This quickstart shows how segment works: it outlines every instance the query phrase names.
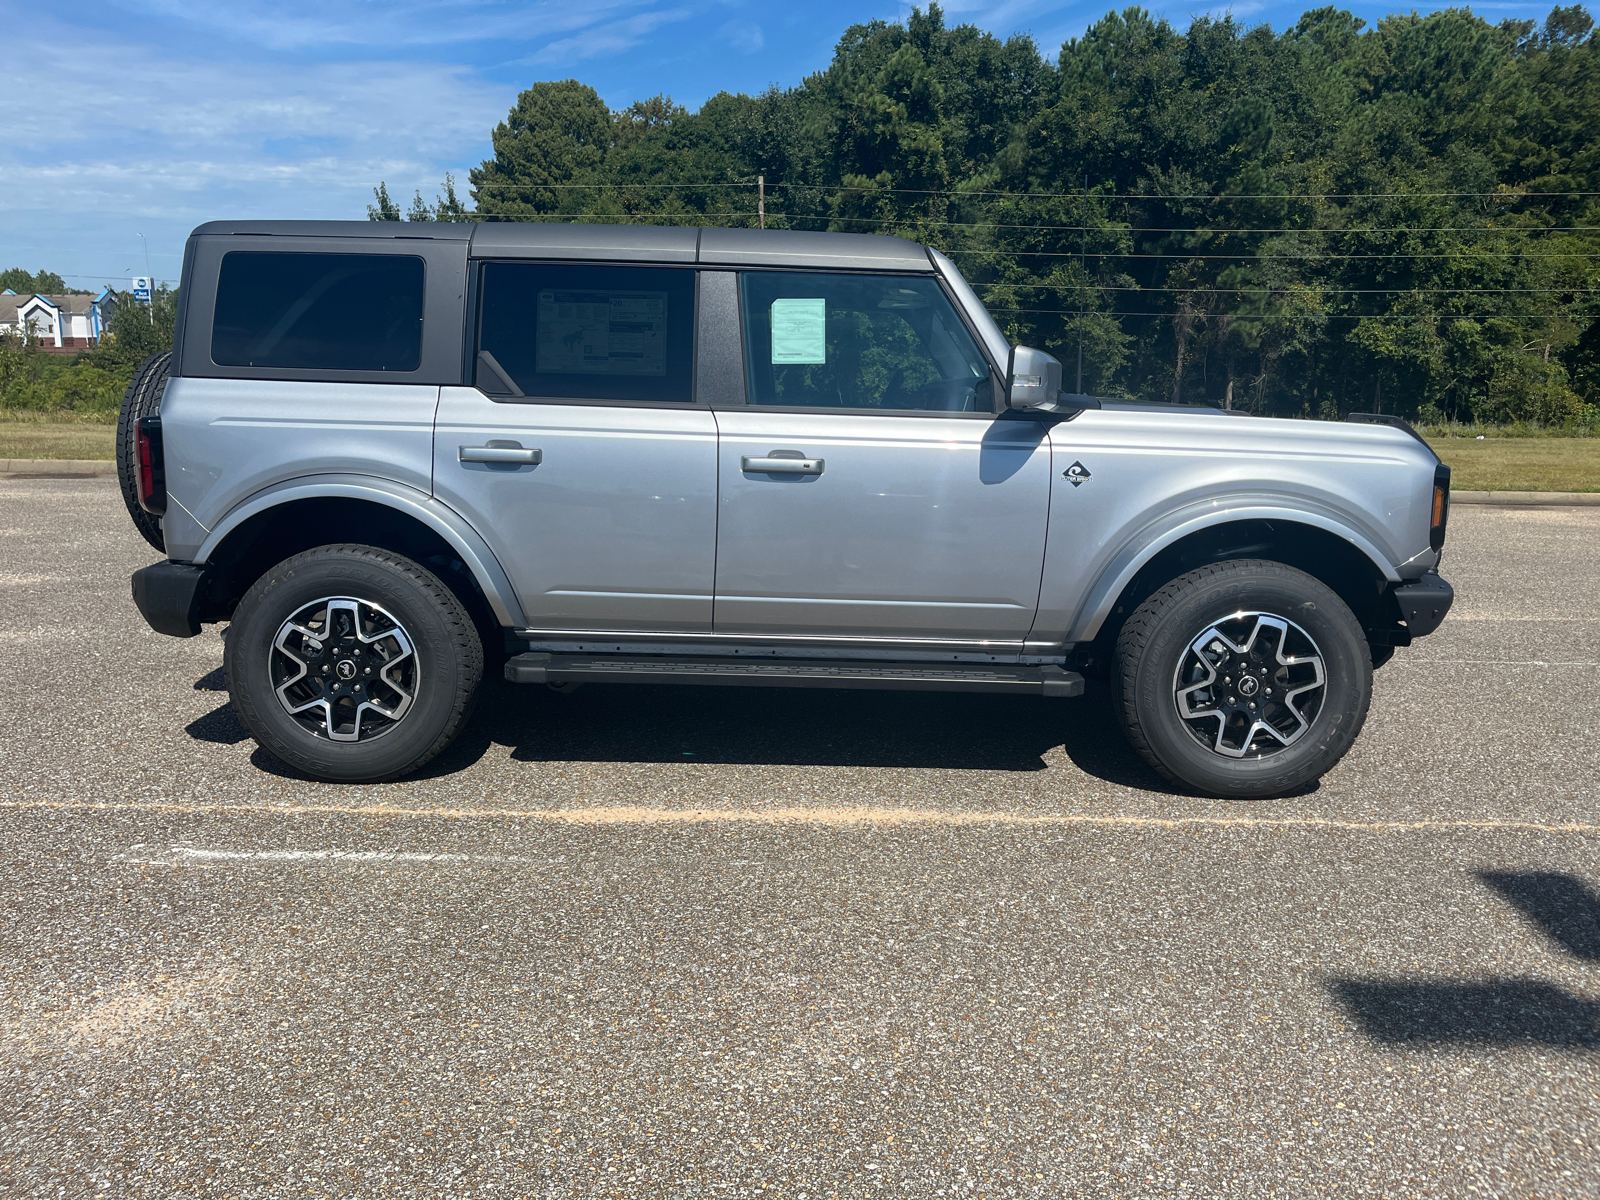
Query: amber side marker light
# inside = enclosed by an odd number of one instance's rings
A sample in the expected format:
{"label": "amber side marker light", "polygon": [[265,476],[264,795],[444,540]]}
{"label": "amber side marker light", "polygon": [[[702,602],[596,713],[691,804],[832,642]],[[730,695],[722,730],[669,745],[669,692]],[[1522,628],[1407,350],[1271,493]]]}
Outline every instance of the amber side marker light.
{"label": "amber side marker light", "polygon": [[1436,551],[1441,549],[1445,539],[1449,510],[1449,500],[1451,469],[1441,462],[1436,468],[1434,480],[1430,530],[1430,547]]}
{"label": "amber side marker light", "polygon": [[135,438],[137,461],[136,482],[139,504],[145,512],[159,516],[164,515],[167,504],[163,448],[160,417],[151,416],[138,419],[135,423]]}

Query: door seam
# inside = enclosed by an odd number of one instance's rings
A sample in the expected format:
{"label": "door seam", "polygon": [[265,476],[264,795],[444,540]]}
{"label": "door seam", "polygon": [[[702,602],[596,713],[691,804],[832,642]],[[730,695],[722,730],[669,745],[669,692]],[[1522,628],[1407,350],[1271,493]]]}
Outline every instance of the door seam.
{"label": "door seam", "polygon": [[721,459],[722,447],[720,425],[715,410],[708,409],[712,415],[716,439],[716,453],[714,459],[715,480],[714,485],[714,519],[713,570],[710,633],[715,636],[716,628],[716,610],[719,591],[719,576],[721,497]]}
{"label": "door seam", "polygon": [[1045,501],[1045,528],[1040,563],[1040,577],[1033,618],[1023,640],[1024,648],[1032,641],[1033,632],[1037,627],[1039,614],[1042,609],[1042,596],[1050,550],[1050,539],[1053,523],[1053,494],[1055,473],[1054,468],[1053,426],[1046,433],[1044,441],[1048,463],[1047,472],[1047,485]]}

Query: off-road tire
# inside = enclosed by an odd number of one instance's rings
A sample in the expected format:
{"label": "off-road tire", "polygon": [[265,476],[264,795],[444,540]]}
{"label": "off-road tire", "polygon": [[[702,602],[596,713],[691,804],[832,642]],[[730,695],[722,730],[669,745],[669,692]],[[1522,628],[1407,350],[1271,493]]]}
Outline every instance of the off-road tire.
{"label": "off-road tire", "polygon": [[[1316,578],[1289,566],[1266,560],[1234,560],[1202,567],[1174,579],[1146,599],[1127,619],[1118,636],[1112,672],[1113,701],[1130,743],[1141,756],[1168,780],[1218,798],[1266,798],[1294,791],[1328,772],[1351,747],[1367,715],[1372,689],[1371,651],[1360,624],[1339,596]],[[1200,743],[1181,719],[1175,699],[1175,680],[1182,657],[1195,639],[1213,623],[1239,611],[1280,615],[1310,634],[1322,656],[1326,679],[1320,710],[1294,743],[1260,757],[1229,759]]]}
{"label": "off-road tire", "polygon": [[150,356],[136,370],[122,400],[117,427],[116,456],[122,496],[135,528],[153,548],[164,553],[165,547],[159,518],[145,511],[139,504],[137,486],[138,466],[134,422],[140,418],[157,414],[170,369],[171,351],[165,351]]}
{"label": "off-road tire", "polygon": [[[483,646],[472,619],[455,594],[430,571],[403,556],[371,546],[340,544],[316,548],[293,556],[272,568],[249,589],[235,611],[225,642],[224,670],[236,713],[260,745],[284,763],[314,778],[338,783],[374,783],[393,779],[421,768],[449,745],[470,717],[483,672]],[[420,681],[412,706],[384,736],[353,742],[334,742],[308,731],[289,714],[274,692],[270,671],[273,642],[285,621],[309,604],[330,596],[355,597],[387,609],[414,645],[420,667]]]}

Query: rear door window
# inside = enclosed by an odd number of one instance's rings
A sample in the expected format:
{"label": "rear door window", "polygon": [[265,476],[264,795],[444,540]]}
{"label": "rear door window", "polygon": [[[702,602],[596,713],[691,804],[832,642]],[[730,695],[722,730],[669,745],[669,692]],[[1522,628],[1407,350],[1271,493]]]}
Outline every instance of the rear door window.
{"label": "rear door window", "polygon": [[693,401],[693,326],[695,299],[694,271],[685,269],[493,262],[484,264],[480,280],[479,329],[474,368],[476,387],[498,400],[565,399],[600,401],[686,403]]}
{"label": "rear door window", "polygon": [[233,251],[223,255],[212,332],[212,360],[219,365],[263,368],[408,372],[417,370],[421,358],[425,273],[423,258],[407,255]]}
{"label": "rear door window", "polygon": [[750,405],[856,409],[873,411],[994,412],[990,366],[937,281],[924,276],[865,275],[768,271],[742,273],[740,286]]}

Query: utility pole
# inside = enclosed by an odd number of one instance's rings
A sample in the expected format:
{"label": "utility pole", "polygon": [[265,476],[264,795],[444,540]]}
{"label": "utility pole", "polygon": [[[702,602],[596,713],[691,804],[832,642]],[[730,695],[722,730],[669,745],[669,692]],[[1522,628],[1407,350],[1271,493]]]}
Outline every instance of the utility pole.
{"label": "utility pole", "polygon": [[151,327],[153,327],[153,306],[154,282],[151,276],[151,268],[147,237],[142,233],[138,233],[144,244],[145,255],[147,263],[147,282],[150,292],[150,298],[147,302],[147,310]]}
{"label": "utility pole", "polygon": [[758,213],[759,227],[764,230],[765,226],[764,183],[764,173],[758,176]]}
{"label": "utility pole", "polygon": [[1087,175],[1085,175],[1083,197],[1081,210],[1080,275],[1078,327],[1079,334],[1075,394],[1083,395],[1083,360],[1084,338],[1083,323],[1085,306],[1086,268],[1087,202]]}

